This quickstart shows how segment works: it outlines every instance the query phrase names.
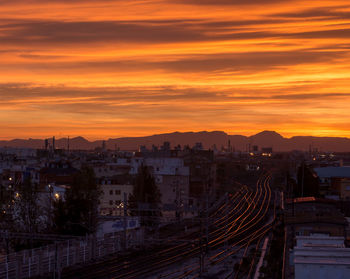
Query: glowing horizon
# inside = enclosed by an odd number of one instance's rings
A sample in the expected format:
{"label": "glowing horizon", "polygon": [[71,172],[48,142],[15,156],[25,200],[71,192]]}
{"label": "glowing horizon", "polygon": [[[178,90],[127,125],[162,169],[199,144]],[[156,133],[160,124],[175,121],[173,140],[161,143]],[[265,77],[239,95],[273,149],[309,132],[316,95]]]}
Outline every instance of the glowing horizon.
{"label": "glowing horizon", "polygon": [[235,0],[177,0],[173,1],[159,0],[115,1],[108,0],[66,1],[21,0],[7,1],[0,0],[0,119],[1,139],[82,136],[90,140],[191,131],[223,131],[229,134],[253,135],[263,130],[273,130],[286,137],[310,135],[319,136],[350,137],[350,123],[348,115],[350,107],[350,2],[345,0],[303,1],[295,0],[251,1],[245,4]]}

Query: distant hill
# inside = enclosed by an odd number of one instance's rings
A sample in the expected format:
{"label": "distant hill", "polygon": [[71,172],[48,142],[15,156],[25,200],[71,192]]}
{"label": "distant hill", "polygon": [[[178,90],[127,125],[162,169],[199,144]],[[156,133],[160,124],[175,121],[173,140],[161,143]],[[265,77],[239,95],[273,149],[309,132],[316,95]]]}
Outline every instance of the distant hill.
{"label": "distant hill", "polygon": [[[248,137],[240,135],[229,135],[221,131],[215,131],[211,132],[203,131],[201,132],[186,132],[182,133],[178,132],[155,135],[143,137],[126,137],[106,140],[106,148],[111,149],[119,148],[122,150],[137,150],[140,145],[144,145],[149,148],[153,145],[160,146],[166,141],[170,142],[171,146],[182,145],[180,146],[188,145],[192,146],[198,142],[202,142],[204,148],[212,148],[214,144],[219,149],[223,146],[228,147],[228,141],[237,150],[246,151],[249,145],[257,145],[259,150],[263,147],[272,147],[274,151],[309,150],[310,145],[314,148],[324,151],[343,152],[350,152],[350,138],[330,137],[297,136],[290,138],[285,138],[274,131],[264,131],[252,136]],[[0,141],[0,147],[43,148],[45,143],[40,139],[16,139],[7,141]],[[102,146],[102,140],[96,141],[89,141],[82,137],[70,138],[70,149],[82,149],[87,150]],[[67,148],[67,138],[56,139],[56,148]]]}

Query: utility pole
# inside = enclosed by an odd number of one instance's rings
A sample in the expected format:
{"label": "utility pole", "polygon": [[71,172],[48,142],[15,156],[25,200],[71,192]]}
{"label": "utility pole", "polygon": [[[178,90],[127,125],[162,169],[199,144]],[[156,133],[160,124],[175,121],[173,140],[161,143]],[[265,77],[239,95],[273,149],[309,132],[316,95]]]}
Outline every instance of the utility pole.
{"label": "utility pole", "polygon": [[200,254],[199,258],[200,264],[200,271],[199,277],[200,279],[203,278],[204,260],[203,240],[203,235],[202,233],[203,229],[202,214],[200,214],[200,236],[199,240],[200,250]]}
{"label": "utility pole", "polygon": [[70,148],[70,138],[68,135],[67,144],[67,148],[68,154],[69,156]]}
{"label": "utility pole", "polygon": [[[53,186],[50,184],[48,184],[49,192],[49,214],[48,219],[49,217],[48,224],[50,230],[52,227],[53,220],[52,215],[52,200]],[[46,181],[47,183],[47,178]]]}
{"label": "utility pole", "polygon": [[123,220],[124,222],[123,221],[124,229],[124,248],[126,251],[128,247],[127,242],[127,193],[124,192],[124,200],[123,205],[124,213]]}
{"label": "utility pole", "polygon": [[175,215],[177,222],[180,222],[180,197],[179,186],[179,182],[177,178],[174,182],[175,182],[176,196],[176,201],[175,199],[176,207],[176,211]]}
{"label": "utility pole", "polygon": [[209,183],[210,182],[206,183],[206,212],[205,210],[206,214],[206,252],[208,252],[209,236]]}
{"label": "utility pole", "polygon": [[59,243],[55,242],[55,257],[54,270],[54,274],[53,278],[56,279],[60,279],[61,277],[60,266],[60,262],[59,260],[60,258],[58,254],[59,254],[59,249],[58,244]]}
{"label": "utility pole", "polygon": [[226,252],[226,258],[225,262],[227,263],[228,255],[228,237],[227,232],[228,234],[228,228],[229,226],[226,218],[228,218],[228,212],[229,214],[228,206],[229,202],[228,201],[228,193],[226,193],[225,202],[225,217],[226,221],[225,224],[226,222],[225,229],[225,241],[224,248]]}
{"label": "utility pole", "polygon": [[302,190],[301,188],[301,196],[304,197],[304,177],[305,165],[305,161],[303,161],[302,166],[302,179],[301,184],[302,182],[301,186]]}
{"label": "utility pole", "polygon": [[[201,210],[199,218],[200,218],[200,238],[199,242],[200,248],[200,271],[199,278],[203,278],[203,276],[205,265],[205,255],[208,251],[209,237],[209,186],[209,179],[207,178],[204,182],[204,191],[205,191],[202,195]],[[204,244],[203,225],[203,221],[205,217],[205,242]],[[205,246],[205,250],[204,248],[203,246]]]}

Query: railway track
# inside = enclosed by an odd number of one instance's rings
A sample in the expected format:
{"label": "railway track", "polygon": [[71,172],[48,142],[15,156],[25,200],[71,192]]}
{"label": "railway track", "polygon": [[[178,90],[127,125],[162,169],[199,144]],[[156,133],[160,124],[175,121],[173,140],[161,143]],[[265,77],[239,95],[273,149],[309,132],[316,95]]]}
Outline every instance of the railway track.
{"label": "railway track", "polygon": [[[269,184],[271,175],[266,174],[257,181],[255,192],[251,191],[247,188],[243,188],[215,211],[208,219],[212,220],[208,225],[208,235],[203,232],[203,226],[199,226],[198,230],[191,233],[182,238],[183,243],[170,246],[175,239],[164,242],[164,248],[159,248],[152,253],[138,257],[113,257],[105,261],[87,266],[80,269],[68,270],[63,272],[62,278],[123,278],[127,279],[142,278],[163,271],[170,266],[181,263],[191,258],[196,257],[206,249],[216,249],[224,244],[230,244],[225,250],[214,255],[208,261],[209,265],[215,265],[234,253],[237,245],[245,246],[247,241],[252,241],[262,237],[265,232],[269,229],[267,225],[261,226],[267,214],[271,200],[271,190]],[[173,272],[161,278],[186,278],[195,274],[199,269],[199,265],[191,265],[186,267],[186,270],[179,269],[179,272]],[[201,220],[202,224],[206,221],[205,218]],[[250,234],[254,231],[254,237]]]}

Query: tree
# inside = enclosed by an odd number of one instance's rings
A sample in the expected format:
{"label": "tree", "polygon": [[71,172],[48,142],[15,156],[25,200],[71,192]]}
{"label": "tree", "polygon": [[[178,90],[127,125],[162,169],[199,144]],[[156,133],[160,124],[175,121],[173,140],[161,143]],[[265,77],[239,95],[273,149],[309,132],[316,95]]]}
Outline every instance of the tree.
{"label": "tree", "polygon": [[65,203],[62,199],[58,199],[53,202],[53,211],[54,229],[53,227],[54,232],[59,234],[63,234],[67,233],[67,222],[69,218],[67,213]]}
{"label": "tree", "polygon": [[34,233],[39,231],[40,224],[42,223],[41,217],[41,207],[39,203],[38,188],[39,187],[36,183],[32,183],[30,178],[26,178],[23,183],[20,184],[14,197],[16,202],[14,216],[15,214],[18,227],[21,231],[29,233]]}
{"label": "tree", "polygon": [[299,196],[319,196],[319,182],[317,176],[313,173],[312,169],[304,163],[299,167],[298,172],[298,183],[295,195],[298,197]]}
{"label": "tree", "polygon": [[86,166],[83,166],[79,173],[74,176],[73,182],[70,188],[65,191],[65,201],[57,201],[54,205],[54,224],[56,232],[77,235],[84,235],[88,233],[93,233],[96,231],[98,223],[98,203],[100,192],[93,169]]}
{"label": "tree", "polygon": [[11,212],[12,212],[12,205],[13,205],[11,201],[13,197],[13,193],[6,188],[8,187],[6,187],[1,184],[0,185],[0,229],[9,229],[13,224],[13,220]]}
{"label": "tree", "polygon": [[159,223],[159,218],[161,215],[160,203],[161,195],[154,178],[147,166],[143,165],[139,167],[137,176],[136,177],[132,195],[129,200],[129,207],[133,216],[137,215],[142,217],[141,222],[144,225],[149,226],[153,226]]}

